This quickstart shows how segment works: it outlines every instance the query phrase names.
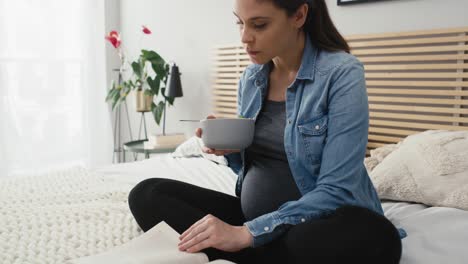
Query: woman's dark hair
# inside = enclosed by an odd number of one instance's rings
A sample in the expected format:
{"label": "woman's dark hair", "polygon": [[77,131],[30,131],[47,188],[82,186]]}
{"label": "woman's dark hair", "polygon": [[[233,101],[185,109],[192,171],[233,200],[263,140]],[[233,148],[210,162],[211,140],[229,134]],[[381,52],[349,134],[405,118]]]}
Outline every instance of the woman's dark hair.
{"label": "woman's dark hair", "polygon": [[320,49],[323,49],[329,51],[344,51],[350,54],[350,48],[343,36],[339,33],[330,17],[325,0],[268,0],[275,4],[278,7],[285,10],[289,16],[295,14],[299,7],[306,3],[308,4],[308,13],[306,21],[303,27],[304,31],[310,36],[312,43]]}

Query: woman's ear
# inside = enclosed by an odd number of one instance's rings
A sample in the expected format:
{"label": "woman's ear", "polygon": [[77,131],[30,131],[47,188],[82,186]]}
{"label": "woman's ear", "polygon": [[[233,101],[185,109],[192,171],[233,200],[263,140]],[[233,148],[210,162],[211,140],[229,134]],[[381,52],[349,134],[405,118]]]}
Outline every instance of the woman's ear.
{"label": "woman's ear", "polygon": [[309,7],[307,3],[305,3],[299,7],[295,13],[292,18],[293,20],[294,26],[299,29],[300,28],[304,25],[307,19],[308,11],[309,11]]}

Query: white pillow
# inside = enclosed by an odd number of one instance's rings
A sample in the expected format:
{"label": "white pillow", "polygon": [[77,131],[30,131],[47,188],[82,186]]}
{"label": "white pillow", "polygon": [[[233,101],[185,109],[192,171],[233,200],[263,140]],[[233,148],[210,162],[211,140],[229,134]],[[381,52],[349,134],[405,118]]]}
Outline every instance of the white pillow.
{"label": "white pillow", "polygon": [[179,157],[202,157],[221,165],[228,165],[227,159],[223,156],[218,156],[213,154],[209,154],[202,151],[204,145],[202,140],[196,136],[193,136],[187,140],[177,147],[175,151],[172,153],[172,157],[176,158]]}
{"label": "white pillow", "polygon": [[370,176],[380,198],[401,201],[422,203],[427,205],[451,207],[468,210],[468,131],[452,131],[431,130],[409,136],[402,141],[400,146],[392,152],[379,164],[371,171]]}
{"label": "white pillow", "polygon": [[365,158],[364,163],[365,166],[369,174],[378,164],[379,164],[384,160],[386,156],[387,156],[395,150],[400,146],[401,142],[397,143],[399,144],[387,144],[381,147],[374,149],[373,148],[370,152],[370,157]]}

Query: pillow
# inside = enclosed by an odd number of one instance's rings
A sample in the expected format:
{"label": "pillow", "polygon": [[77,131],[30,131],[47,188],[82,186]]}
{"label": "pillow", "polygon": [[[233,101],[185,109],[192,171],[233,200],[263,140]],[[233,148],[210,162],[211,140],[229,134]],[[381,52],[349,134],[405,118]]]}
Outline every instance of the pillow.
{"label": "pillow", "polygon": [[395,150],[400,146],[401,142],[397,143],[399,144],[387,144],[381,147],[374,149],[373,148],[370,152],[370,157],[365,158],[364,163],[365,166],[369,174],[378,164],[379,164],[383,161],[385,157]]}
{"label": "pillow", "polygon": [[450,207],[468,210],[468,131],[452,131],[431,130],[409,136],[402,141],[399,147],[389,154],[371,171],[370,176],[380,198],[401,201],[422,203],[428,205]]}
{"label": "pillow", "polygon": [[202,157],[221,165],[228,165],[227,159],[223,156],[217,156],[214,154],[209,154],[202,151],[204,145],[202,140],[196,136],[193,136],[187,140],[177,147],[173,153],[172,152],[172,157],[176,158],[179,157]]}

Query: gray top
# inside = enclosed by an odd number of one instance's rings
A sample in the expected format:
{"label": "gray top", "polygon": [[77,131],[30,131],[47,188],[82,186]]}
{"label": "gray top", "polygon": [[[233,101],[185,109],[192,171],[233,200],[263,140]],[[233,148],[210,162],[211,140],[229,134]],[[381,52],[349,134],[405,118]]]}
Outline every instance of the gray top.
{"label": "gray top", "polygon": [[254,138],[253,142],[245,151],[245,159],[247,171],[242,185],[241,198],[241,204],[244,215],[248,221],[262,215],[276,210],[285,202],[298,199],[302,196],[292,176],[284,148],[284,131],[286,119],[285,108],[285,102],[273,101],[266,99],[263,107],[256,120]]}

